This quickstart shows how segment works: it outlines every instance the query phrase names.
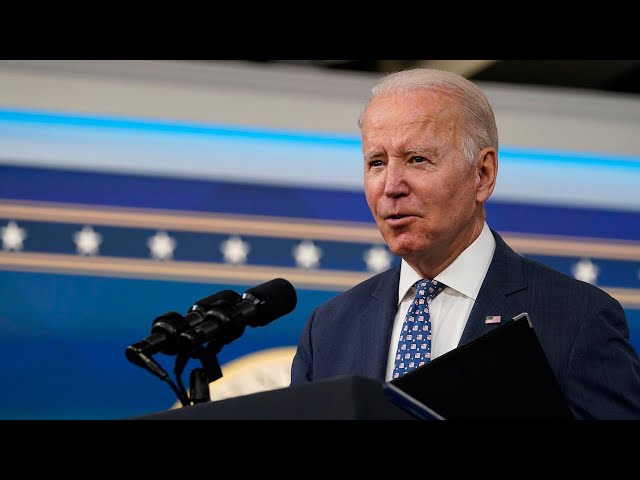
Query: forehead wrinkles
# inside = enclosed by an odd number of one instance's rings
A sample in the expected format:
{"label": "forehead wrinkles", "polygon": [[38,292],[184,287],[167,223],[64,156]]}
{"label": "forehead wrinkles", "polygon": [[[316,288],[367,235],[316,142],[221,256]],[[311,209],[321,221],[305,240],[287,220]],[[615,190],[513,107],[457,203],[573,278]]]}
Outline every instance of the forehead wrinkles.
{"label": "forehead wrinkles", "polygon": [[452,142],[452,136],[454,141],[458,130],[458,113],[456,109],[447,108],[446,102],[439,101],[420,106],[407,105],[407,109],[388,107],[382,102],[375,106],[368,114],[363,125],[363,147],[368,156],[381,153],[380,149],[391,152],[404,153],[408,151],[429,149]]}

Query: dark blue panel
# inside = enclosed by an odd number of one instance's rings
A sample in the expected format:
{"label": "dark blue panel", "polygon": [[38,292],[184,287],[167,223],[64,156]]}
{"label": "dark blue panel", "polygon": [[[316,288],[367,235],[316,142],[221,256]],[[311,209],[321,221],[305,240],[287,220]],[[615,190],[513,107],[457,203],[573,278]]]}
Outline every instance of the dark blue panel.
{"label": "dark blue panel", "polygon": [[[124,352],[127,346],[149,335],[153,318],[167,311],[175,310],[183,313],[197,300],[217,291],[229,288],[242,294],[248,286],[104,278],[88,276],[56,275],[0,271],[0,383],[4,391],[0,398],[0,419],[83,418],[123,418],[168,408],[177,400],[169,386],[139,367],[127,362]],[[293,312],[262,327],[247,328],[243,336],[222,348],[217,357],[221,364],[253,351],[280,346],[293,346],[297,343],[300,330],[314,307],[338,293],[298,290],[298,304]],[[174,357],[158,354],[154,357],[169,371],[173,370]],[[188,387],[189,369],[198,367],[199,363],[193,359],[182,379]]]}
{"label": "dark blue panel", "polygon": [[488,223],[495,231],[516,232],[546,235],[559,235],[571,237],[586,237],[640,241],[640,212],[586,209],[515,203],[511,204],[497,201],[489,200],[486,205]]}
{"label": "dark blue panel", "polygon": [[354,192],[244,184],[227,182],[204,181],[118,174],[92,173],[62,170],[0,166],[0,197],[8,199],[91,204],[110,206],[149,208],[258,215],[281,216],[314,219],[339,219],[372,222],[372,218],[362,192]]}

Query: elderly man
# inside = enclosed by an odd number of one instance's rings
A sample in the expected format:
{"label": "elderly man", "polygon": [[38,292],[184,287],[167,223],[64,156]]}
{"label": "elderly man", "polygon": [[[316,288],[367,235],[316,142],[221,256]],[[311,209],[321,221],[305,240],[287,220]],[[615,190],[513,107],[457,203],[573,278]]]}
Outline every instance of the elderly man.
{"label": "elderly man", "polygon": [[485,322],[486,317],[510,318],[527,311],[559,386],[576,418],[587,419],[640,418],[640,360],[629,340],[628,322],[618,301],[596,287],[517,255],[487,223],[484,205],[494,190],[498,169],[498,135],[493,112],[483,92],[471,82],[453,73],[429,69],[414,69],[387,75],[374,88],[360,118],[364,164],[364,189],[369,208],[389,249],[402,259],[400,265],[367,280],[316,308],[303,329],[292,367],[292,385],[350,373],[385,381],[398,377],[455,348],[496,329],[498,324]]}

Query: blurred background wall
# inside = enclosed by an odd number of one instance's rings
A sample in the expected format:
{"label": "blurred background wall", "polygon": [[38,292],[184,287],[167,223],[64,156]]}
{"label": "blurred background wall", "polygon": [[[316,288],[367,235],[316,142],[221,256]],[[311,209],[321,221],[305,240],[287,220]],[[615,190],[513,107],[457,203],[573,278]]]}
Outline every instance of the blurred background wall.
{"label": "blurred background wall", "polygon": [[[170,408],[177,402],[173,391],[156,377],[127,361],[124,348],[150,334],[152,321],[169,310],[184,314],[195,301],[222,289],[244,290],[279,276],[295,285],[299,300],[295,311],[262,327],[248,327],[241,337],[223,347],[217,356],[225,375],[210,386],[213,400],[288,385],[288,367],[301,328],[314,306],[399,261],[387,251],[368,210],[362,190],[362,164],[357,118],[369,89],[382,74],[402,65],[379,62],[384,68],[323,68],[299,62],[202,61],[0,61],[0,383],[0,419],[99,419],[124,418]],[[608,291],[621,302],[629,318],[632,343],[640,350],[640,99],[632,88],[609,91],[590,89],[585,81],[576,88],[526,84],[475,68],[460,72],[477,81],[493,104],[500,135],[500,165],[497,188],[487,206],[489,223],[520,253]],[[157,354],[155,359],[172,373],[174,357]],[[199,363],[193,358],[184,373],[184,383]],[[462,64],[434,62],[433,66],[455,69]]]}

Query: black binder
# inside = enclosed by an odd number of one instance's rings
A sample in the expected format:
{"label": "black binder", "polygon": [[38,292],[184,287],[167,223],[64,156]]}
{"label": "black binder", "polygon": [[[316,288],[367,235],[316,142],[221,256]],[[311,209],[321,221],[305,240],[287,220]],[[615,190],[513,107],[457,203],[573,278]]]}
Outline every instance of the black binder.
{"label": "black binder", "polygon": [[[489,333],[463,346],[457,348],[386,384],[385,393],[393,401],[406,406],[407,395],[426,408],[426,412],[436,412],[446,420],[463,419],[494,420],[525,419],[573,419],[565,397],[561,391],[533,328],[527,313],[522,313]],[[413,413],[419,415],[419,411],[414,407]]]}

